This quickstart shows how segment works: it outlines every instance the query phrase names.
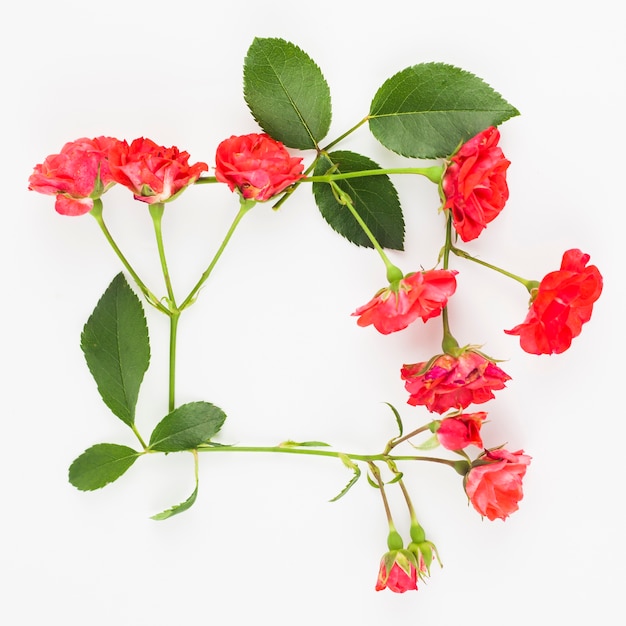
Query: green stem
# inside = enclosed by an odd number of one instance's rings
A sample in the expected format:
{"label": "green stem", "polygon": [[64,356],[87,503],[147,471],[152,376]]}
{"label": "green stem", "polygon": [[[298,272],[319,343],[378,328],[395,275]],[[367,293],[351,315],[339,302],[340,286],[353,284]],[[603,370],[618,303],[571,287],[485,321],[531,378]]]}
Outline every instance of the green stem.
{"label": "green stem", "polygon": [[436,184],[440,183],[443,169],[440,165],[426,168],[395,168],[366,170],[351,172],[313,176],[302,179],[302,182],[323,182],[328,183],[332,181],[372,176],[395,174],[406,174],[423,175]]}
{"label": "green stem", "polygon": [[[281,196],[272,206],[273,210],[277,211],[282,205],[295,191],[298,187],[301,182],[308,179],[304,178],[297,181],[286,189]],[[306,177],[310,172],[314,170],[316,164],[319,157],[319,153],[312,162],[307,168],[304,173],[304,177]]]}
{"label": "green stem", "polygon": [[[457,339],[451,334],[449,323],[448,306],[446,305],[442,310],[443,337],[442,340],[442,349],[445,354],[450,354],[454,356],[459,352],[459,345]],[[449,255],[452,248],[452,216],[447,213],[446,224],[446,233],[443,257],[443,269],[449,269]]]}
{"label": "green stem", "polygon": [[[396,538],[395,527],[385,490],[384,483],[380,475],[380,469],[372,462],[368,463],[371,472],[379,488],[389,527],[392,543]],[[389,544],[389,549],[393,549],[395,546]],[[388,544],[391,543],[388,539]]]}
{"label": "green stem", "polygon": [[416,514],[410,496],[402,478],[398,479],[398,483],[403,494],[409,513],[412,526],[418,523]]}
{"label": "green stem", "polygon": [[374,247],[380,256],[384,263],[386,268],[387,278],[391,283],[402,278],[403,274],[401,270],[390,261],[383,249],[369,228],[356,210],[349,195],[340,188],[333,180],[329,181],[337,200],[340,204],[347,207]]}
{"label": "green stem", "polygon": [[197,180],[193,183],[198,185],[203,184],[209,184],[216,183],[218,182],[216,177],[212,176],[205,176],[197,179]]}
{"label": "green stem", "polygon": [[164,211],[164,203],[155,203],[149,205],[150,214],[152,218],[157,242],[159,257],[168,295],[170,310],[176,310],[175,300],[169,272],[164,249],[162,231],[162,219]]}
{"label": "green stem", "polygon": [[388,454],[393,448],[402,443],[421,433],[430,429],[430,423],[429,423],[411,432],[406,435],[393,439],[388,443],[383,453],[384,454]]}
{"label": "green stem", "polygon": [[453,246],[450,246],[450,250],[456,255],[493,270],[515,280],[525,286],[528,291],[531,292],[539,286],[539,281],[528,280],[514,274],[494,265],[473,257],[468,253]]}
{"label": "green stem", "polygon": [[176,373],[176,355],[177,335],[178,323],[180,315],[180,310],[174,309],[170,315],[170,333],[169,356],[169,380],[168,389],[169,387],[168,402],[169,412],[172,412],[175,408],[175,395]]}
{"label": "green stem", "polygon": [[256,204],[255,201],[245,200],[242,197],[240,208],[216,253],[209,265],[189,294],[185,299],[179,308],[179,312],[183,310],[193,303],[197,293],[210,275],[229,242],[240,221],[247,212]]}
{"label": "green stem", "polygon": [[168,314],[168,310],[159,300],[147,287],[139,277],[133,268],[127,260],[116,243],[106,225],[103,218],[103,205],[101,199],[95,199],[91,214],[96,220],[102,232],[124,267],[129,273],[149,303],[162,312]]}
{"label": "green stem", "polygon": [[336,145],[369,120],[369,116],[366,116],[354,126],[344,133],[327,145],[322,151],[327,151]]}
{"label": "green stem", "polygon": [[368,462],[406,461],[427,461],[447,465],[454,468],[456,462],[451,460],[434,457],[407,455],[389,455],[384,453],[367,455],[349,453],[345,453],[334,451],[304,448],[273,446],[241,446],[213,445],[207,444],[198,446],[198,452],[244,452],[290,454],[294,454],[329,457],[340,459],[342,455],[356,461]]}
{"label": "green stem", "polygon": [[163,242],[162,225],[162,219],[164,212],[164,203],[154,203],[149,206],[151,216],[153,221],[160,262],[168,296],[168,314],[170,321],[169,362],[168,391],[168,403],[169,413],[175,409],[176,362],[177,329],[181,310],[177,308],[169,271]]}
{"label": "green stem", "polygon": [[140,443],[144,449],[144,451],[147,450],[147,446],[140,434],[135,424],[133,424],[135,423],[131,424],[131,429],[138,439]]}

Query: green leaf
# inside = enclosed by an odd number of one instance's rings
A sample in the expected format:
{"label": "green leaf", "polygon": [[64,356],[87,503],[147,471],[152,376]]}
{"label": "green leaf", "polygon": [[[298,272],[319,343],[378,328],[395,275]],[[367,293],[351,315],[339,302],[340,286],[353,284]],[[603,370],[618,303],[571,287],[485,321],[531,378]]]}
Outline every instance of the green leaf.
{"label": "green leaf", "polygon": [[150,361],[150,351],[148,331],[142,305],[121,272],[113,280],[101,298],[84,327],[81,337],[81,345],[90,371],[96,382],[98,390],[103,400],[113,413],[129,426],[133,425],[135,417],[135,408],[141,383]]}
{"label": "green leaf", "polygon": [[129,447],[121,445],[104,443],[92,446],[74,460],[69,469],[69,482],[79,490],[88,491],[99,489],[114,481],[125,473],[133,464],[140,455],[140,453]]}
{"label": "green leaf", "polygon": [[387,404],[387,405],[392,411],[396,419],[397,424],[399,429],[399,436],[401,437],[403,434],[403,423],[400,415],[398,411],[394,406],[387,402],[384,403]]}
{"label": "green leaf", "polygon": [[[382,247],[403,251],[405,226],[402,210],[395,187],[387,175],[374,175],[362,176],[336,181],[338,186],[349,195],[356,211]],[[323,217],[334,230],[358,246],[373,247],[372,243],[348,208],[338,202],[330,185],[325,182],[314,182],[313,191],[316,203]],[[320,157],[316,163],[315,176],[326,175],[330,170],[334,174],[343,174],[360,171],[381,169],[379,165],[367,157],[348,151],[335,151]]]}
{"label": "green leaf", "polygon": [[162,419],[153,430],[150,439],[150,449],[162,452],[174,452],[195,449],[199,445],[205,443],[219,431],[226,418],[225,413],[219,408],[208,402],[199,401],[186,404],[179,407]]}
{"label": "green leaf", "polygon": [[198,491],[198,483],[196,480],[196,485],[194,490],[187,500],[166,510],[151,517],[151,519],[159,521],[167,519],[173,516],[183,512],[189,509],[195,502],[197,497]]}
{"label": "green leaf", "polygon": [[449,157],[459,145],[490,126],[495,126],[520,113],[481,79],[469,72],[451,65],[440,63],[425,63],[409,67],[388,79],[380,88],[371,103],[369,125],[371,131],[381,144],[395,152],[408,157],[430,158]]}
{"label": "green leaf", "polygon": [[301,149],[315,149],[319,141],[325,137],[329,130],[331,119],[330,89],[319,68],[311,58],[294,44],[278,38],[254,38],[244,62],[244,97],[252,115],[266,133],[290,147]]}
{"label": "green leaf", "polygon": [[369,473],[367,473],[367,480],[370,486],[376,489],[380,489],[380,485],[372,479]]}
{"label": "green leaf", "polygon": [[387,484],[393,484],[400,481],[403,477],[403,473],[401,472],[400,472],[396,474],[395,475],[392,479],[387,482]]}

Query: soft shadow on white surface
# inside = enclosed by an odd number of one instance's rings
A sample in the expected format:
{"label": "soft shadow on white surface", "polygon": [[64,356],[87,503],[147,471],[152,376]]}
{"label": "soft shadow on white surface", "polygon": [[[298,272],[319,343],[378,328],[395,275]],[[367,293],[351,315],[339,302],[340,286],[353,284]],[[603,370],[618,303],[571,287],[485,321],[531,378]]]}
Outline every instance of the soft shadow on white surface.
{"label": "soft shadow on white surface", "polygon": [[[370,12],[359,3],[317,3],[314,8],[272,1],[227,4],[111,1],[104,6],[64,1],[14,6],[17,15],[1,43],[5,109],[2,119],[5,222],[2,231],[4,444],[1,465],[4,517],[1,545],[4,588],[1,623],[22,626],[57,619],[65,624],[164,624],[197,621],[324,624],[416,621],[427,625],[481,624],[493,614],[513,626],[553,619],[616,622],[624,549],[621,519],[623,418],[618,364],[624,349],[624,262],[620,254],[625,206],[612,162],[623,143],[624,45],[613,3],[601,0],[590,9],[531,1],[507,11],[497,1],[451,2],[423,8],[392,0]],[[84,136],[148,137],[164,145],[175,145],[212,166],[216,144],[229,135],[258,131],[242,97],[242,62],[254,36],[287,38],[317,61],[332,89],[334,137],[361,119],[380,84],[399,69],[428,60],[452,63],[481,76],[523,114],[501,125],[502,145],[509,160],[510,199],[503,213],[468,250],[531,279],[557,268],[565,248],[583,248],[605,276],[605,290],[590,322],[568,352],[551,358],[527,355],[503,332],[523,319],[527,296],[519,285],[459,262],[459,307],[452,312],[455,335],[464,343],[483,343],[487,352],[504,359],[513,380],[494,402],[486,444],[523,448],[533,457],[520,510],[504,523],[483,521],[465,500],[459,477],[446,468],[417,466],[405,474],[422,521],[445,563],[417,593],[401,595],[374,591],[379,558],[385,550],[386,526],[378,494],[362,480],[342,501],[327,503],[351,477],[338,460],[217,454],[203,457],[197,505],[183,515],[157,524],[149,516],[184,499],[193,490],[191,459],[184,455],[142,459],[118,482],[95,493],[78,493],[66,480],[68,465],[81,451],[100,440],[131,444],[130,436],[101,403],[79,349],[79,332],[103,290],[120,268],[92,219],[57,216],[52,199],[26,190],[32,167],[68,141]],[[178,392],[181,402],[203,398],[222,406],[230,416],[221,438],[246,444],[273,445],[284,439],[325,439],[340,449],[370,452],[396,433],[386,401],[399,407],[409,426],[427,420],[425,412],[408,406],[398,375],[398,364],[422,360],[438,349],[439,339],[420,323],[390,338],[357,326],[349,314],[384,284],[383,269],[373,252],[351,247],[325,225],[306,189],[278,212],[261,205],[245,220],[211,281],[181,325]],[[184,290],[205,266],[237,206],[227,190],[193,188],[168,210],[165,222],[173,272]],[[439,225],[432,185],[395,181],[407,209],[407,252],[391,255],[404,268],[433,265],[442,239],[428,236]],[[148,212],[116,188],[106,197],[111,227],[146,275],[158,281]],[[167,323],[148,311],[154,358],[138,406],[140,427],[148,429],[163,412]],[[364,129],[345,144],[384,165],[396,162]]]}

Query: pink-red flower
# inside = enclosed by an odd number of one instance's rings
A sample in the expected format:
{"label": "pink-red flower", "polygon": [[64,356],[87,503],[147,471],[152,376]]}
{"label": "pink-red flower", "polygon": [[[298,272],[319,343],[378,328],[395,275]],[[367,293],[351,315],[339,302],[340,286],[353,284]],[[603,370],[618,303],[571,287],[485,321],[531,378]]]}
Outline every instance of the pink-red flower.
{"label": "pink-red flower", "polygon": [[132,191],[136,199],[149,204],[162,203],[171,200],[199,178],[201,173],[208,170],[208,164],[201,162],[189,165],[189,153],[179,151],[177,147],[166,148],[147,138],[136,138],[130,145],[125,141],[119,141],[109,150],[109,166],[114,180]]}
{"label": "pink-red flower", "polygon": [[403,593],[409,590],[417,590],[417,582],[418,574],[416,557],[408,550],[401,549],[387,552],[381,559],[378,577],[375,588],[378,591],[388,589],[396,593]]}
{"label": "pink-red flower", "polygon": [[497,217],[507,201],[509,194],[506,178],[506,171],[510,163],[505,157],[498,143],[500,135],[496,127],[489,127],[463,144],[456,154],[452,156],[442,179],[442,187],[445,198],[444,208],[451,211],[453,226],[463,241],[469,241],[477,238],[487,224]]}
{"label": "pink-red flower", "polygon": [[564,253],[560,269],[547,274],[533,293],[533,298],[524,322],[504,332],[511,335],[519,335],[521,348],[530,354],[545,354],[562,353],[570,347],[573,338],[581,333],[582,325],[590,319],[594,303],[600,296],[603,285],[603,279],[597,267],[593,265],[587,266],[590,256],[577,249],[571,249]]}
{"label": "pink-red flower", "polygon": [[522,482],[531,458],[522,450],[511,452],[504,449],[497,449],[490,451],[485,451],[474,463],[464,479],[464,487],[467,495],[474,508],[483,516],[490,520],[505,519],[519,508],[518,502],[523,498]]}
{"label": "pink-red flower", "polygon": [[472,403],[479,404],[494,398],[493,391],[502,389],[510,377],[490,359],[471,348],[467,348],[457,357],[447,354],[438,355],[429,361],[406,365],[401,370],[401,376],[410,395],[408,402],[411,405],[424,405],[429,411],[441,414],[450,409],[464,409]]}
{"label": "pink-red flower", "polygon": [[33,174],[29,177],[29,189],[45,194],[56,195],[55,210],[62,215],[77,216],[87,213],[93,208],[93,200],[100,197],[113,183],[108,163],[108,149],[118,140],[103,136],[92,139],[82,138],[65,144],[60,153],[48,156],[43,163],[35,166]]}
{"label": "pink-red flower", "polygon": [[461,450],[470,445],[472,445],[483,448],[483,443],[480,434],[480,430],[487,415],[487,412],[477,412],[473,413],[466,413],[444,418],[440,423],[436,433],[437,438],[440,444],[447,449],[452,450]]}
{"label": "pink-red flower", "polygon": [[282,143],[273,139],[266,134],[253,134],[239,136],[232,136],[219,144],[216,153],[216,169],[215,174],[218,181],[228,184],[231,191],[236,188],[244,198],[259,201],[267,201],[301,178],[304,166],[301,158],[292,157]]}
{"label": "pink-red flower", "polygon": [[358,325],[364,327],[372,324],[381,334],[387,334],[401,330],[405,328],[419,317],[425,322],[429,319],[439,315],[456,288],[455,270],[429,270],[421,272],[410,273],[402,279],[379,291],[370,302],[358,308],[352,315],[361,317],[357,320]]}

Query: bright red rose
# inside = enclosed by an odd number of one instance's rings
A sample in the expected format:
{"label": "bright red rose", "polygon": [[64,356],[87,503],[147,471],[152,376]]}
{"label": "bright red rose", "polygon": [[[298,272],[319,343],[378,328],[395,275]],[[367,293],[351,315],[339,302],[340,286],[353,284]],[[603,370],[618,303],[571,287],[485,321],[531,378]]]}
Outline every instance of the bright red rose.
{"label": "bright red rose", "polygon": [[463,241],[475,240],[489,222],[496,218],[505,205],[509,195],[506,179],[506,170],[510,164],[497,144],[500,137],[499,130],[491,126],[466,142],[450,160],[442,180],[442,187],[445,197],[444,209],[450,209],[452,216],[453,226]]}
{"label": "bright red rose", "polygon": [[464,480],[464,487],[470,501],[476,510],[482,515],[493,521],[497,518],[504,520],[519,508],[518,503],[523,497],[522,481],[532,457],[523,454],[523,449],[512,453],[502,448],[490,451],[486,451],[475,461],[476,465],[470,469]]}
{"label": "bright red rose", "polygon": [[564,253],[560,269],[547,274],[540,283],[536,291],[524,322],[504,332],[511,335],[519,335],[521,348],[530,354],[545,354],[562,353],[570,347],[573,338],[581,333],[582,325],[590,319],[594,303],[600,296],[603,285],[603,278],[595,265],[587,266],[590,256],[577,249],[571,249]]}
{"label": "bright red rose", "polygon": [[243,198],[259,201],[267,201],[301,178],[304,166],[301,158],[291,157],[284,145],[265,134],[253,134],[239,136],[232,136],[219,144],[216,153],[216,169],[215,174],[218,181],[228,184],[231,191],[237,188]]}
{"label": "bright red rose", "polygon": [[88,213],[93,207],[93,200],[100,197],[114,182],[111,176],[107,159],[109,147],[118,141],[108,137],[98,137],[93,139],[83,138],[65,144],[60,153],[48,156],[43,163],[37,165],[29,179],[29,189],[45,194],[56,195],[55,210],[62,215],[76,216]]}
{"label": "bright red rose", "polygon": [[385,554],[381,560],[378,577],[375,589],[379,591],[387,588],[396,593],[403,593],[409,590],[417,590],[417,579],[418,575],[415,556],[407,550],[393,550]]}
{"label": "bright red rose", "polygon": [[475,412],[477,413],[463,414],[444,418],[440,423],[439,427],[436,432],[437,439],[442,446],[450,450],[461,450],[470,445],[474,445],[483,448],[483,443],[480,434],[480,430],[483,423],[487,416],[487,412]]}
{"label": "bright red rose", "polygon": [[109,163],[112,175],[115,181],[130,189],[136,199],[149,204],[162,203],[171,200],[199,178],[201,173],[208,170],[208,164],[201,162],[192,165],[188,165],[189,153],[179,151],[177,147],[166,148],[158,145],[150,139],[137,138],[130,145],[125,141],[116,143],[109,152]]}
{"label": "bright red rose", "polygon": [[412,273],[386,288],[379,291],[370,302],[356,310],[352,315],[360,316],[356,323],[363,327],[373,324],[380,333],[387,334],[401,330],[405,328],[419,317],[425,322],[429,319],[439,315],[456,288],[455,270],[429,270],[428,271]]}
{"label": "bright red rose", "polygon": [[405,365],[401,371],[401,376],[410,395],[408,402],[411,405],[424,405],[429,411],[441,414],[452,408],[463,409],[472,403],[481,404],[493,398],[493,391],[504,388],[510,377],[491,360],[480,353],[467,348],[460,356],[456,357],[446,354],[439,355],[427,362]]}

